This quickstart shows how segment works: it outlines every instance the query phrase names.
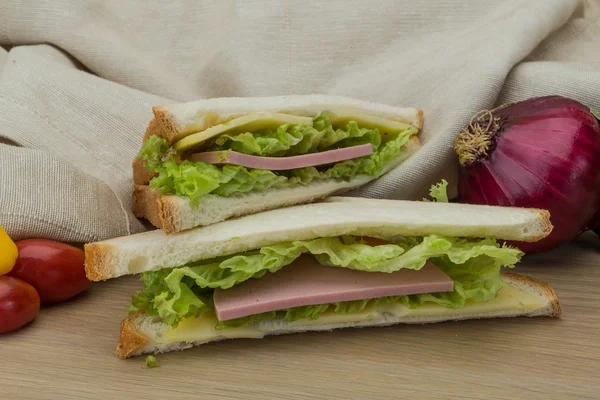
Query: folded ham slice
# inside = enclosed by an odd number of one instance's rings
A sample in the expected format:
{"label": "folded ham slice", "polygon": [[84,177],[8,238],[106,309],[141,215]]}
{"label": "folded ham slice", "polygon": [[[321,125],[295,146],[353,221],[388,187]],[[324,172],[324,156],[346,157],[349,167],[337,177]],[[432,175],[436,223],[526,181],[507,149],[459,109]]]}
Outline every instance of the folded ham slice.
{"label": "folded ham slice", "polygon": [[312,256],[302,256],[293,263],[272,274],[267,274],[259,279],[251,279],[229,289],[216,289],[214,293],[214,305],[218,320],[223,321],[261,313],[295,307],[400,295],[453,291],[453,281],[438,268],[429,262],[420,270],[402,270],[391,273],[357,271],[340,267],[328,267],[318,264]]}
{"label": "folded ham slice", "polygon": [[188,160],[195,162],[203,162],[211,164],[230,164],[243,166],[248,168],[252,168],[270,170],[287,170],[306,167],[324,165],[369,155],[373,153],[373,149],[371,144],[366,144],[322,152],[288,157],[266,157],[243,154],[235,151],[219,151],[196,153],[189,155]]}

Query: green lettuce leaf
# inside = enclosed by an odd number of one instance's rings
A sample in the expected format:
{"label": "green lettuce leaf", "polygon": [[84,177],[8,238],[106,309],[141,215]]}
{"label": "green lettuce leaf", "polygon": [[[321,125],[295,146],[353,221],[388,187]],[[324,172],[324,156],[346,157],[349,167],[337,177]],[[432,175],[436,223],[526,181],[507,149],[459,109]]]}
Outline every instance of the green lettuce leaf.
{"label": "green lettuce leaf", "polygon": [[333,129],[328,119],[322,117],[314,121],[314,126],[300,125],[282,125],[277,130],[229,135],[223,135],[217,138],[212,150],[233,150],[250,154],[277,156],[301,154],[368,143],[372,144],[375,152],[371,155],[337,163],[327,169],[311,167],[276,172],[233,165],[217,166],[202,162],[176,161],[173,155],[167,152],[168,146],[165,140],[154,135],[145,142],[139,156],[145,160],[146,168],[158,175],[150,180],[150,186],[163,194],[173,194],[189,198],[194,206],[198,204],[201,197],[210,194],[226,197],[252,192],[263,192],[272,188],[292,188],[301,185],[307,185],[314,181],[334,179],[348,181],[359,175],[376,176],[382,172],[386,164],[401,154],[402,148],[413,134],[417,132],[416,128],[409,128],[395,135],[391,135],[383,142],[379,131],[359,128],[355,122],[348,123],[345,129]]}
{"label": "green lettuce leaf", "polygon": [[144,165],[149,171],[153,172],[161,166],[162,160],[163,157],[169,148],[169,146],[164,138],[157,136],[150,136],[143,144],[138,156],[144,160]]}
{"label": "green lettuce leaf", "polygon": [[132,313],[140,310],[151,316],[159,316],[166,324],[176,326],[180,319],[179,315],[184,315],[192,317],[199,317],[212,308],[208,306],[212,303],[212,293],[203,292],[197,288],[194,291],[191,286],[182,281],[177,283],[177,288],[178,294],[176,298],[170,292],[171,289],[165,279],[169,274],[170,270],[161,270],[142,274],[145,290],[137,293],[132,298],[129,312]]}
{"label": "green lettuce leaf", "polygon": [[160,365],[155,357],[151,355],[149,355],[148,357],[147,355],[145,362],[146,368],[155,368],[160,367]]}
{"label": "green lettuce leaf", "polygon": [[256,132],[247,132],[234,135],[225,134],[218,137],[206,151],[232,150],[251,155],[279,157],[313,153],[319,151],[324,151],[335,148],[340,148],[369,143],[377,150],[381,143],[381,136],[378,131],[358,127],[357,123],[352,121],[343,129],[334,129],[329,119],[323,115],[314,120],[314,126],[304,125],[282,125],[275,130],[267,130]]}
{"label": "green lettuce leaf", "polygon": [[166,324],[176,326],[183,317],[200,316],[212,308],[205,297],[207,295],[212,298],[212,289],[218,288],[227,289],[237,284],[252,278],[260,278],[267,272],[274,272],[291,263],[301,255],[300,250],[294,247],[286,248],[279,245],[268,248],[263,248],[260,252],[250,253],[189,264],[183,267],[146,272],[142,274],[145,289],[132,297],[132,305],[130,312],[141,310],[152,316],[160,316]]}
{"label": "green lettuce leaf", "polygon": [[429,193],[432,198],[437,202],[449,202],[447,191],[448,182],[446,180],[442,179],[442,181],[436,185],[432,185],[432,186]]}
{"label": "green lettuce leaf", "polygon": [[[370,246],[353,237],[318,238],[313,240],[289,242],[263,247],[259,251],[189,264],[182,267],[142,273],[145,289],[132,298],[133,311],[139,309],[151,315],[160,316],[166,324],[176,326],[182,318],[201,315],[212,307],[210,303],[211,290],[217,288],[227,289],[249,279],[262,277],[267,272],[273,273],[291,263],[304,253],[311,253],[321,265],[350,268],[357,270],[389,273],[403,269],[421,269],[429,259],[444,271],[457,283],[453,292],[433,295],[421,295],[397,300],[413,304],[421,304],[427,299],[435,297],[434,301],[447,306],[462,306],[467,298],[483,301],[500,289],[499,271],[502,266],[511,267],[519,261],[522,255],[519,250],[500,245],[493,239],[469,240],[431,235],[423,238],[408,238],[389,245]],[[317,315],[328,308],[312,306],[307,308],[290,309],[283,314],[288,321]],[[348,305],[336,305],[336,310],[356,310],[358,304]],[[262,317],[252,316],[253,320]]]}
{"label": "green lettuce leaf", "polygon": [[469,259],[484,255],[500,259],[507,265],[513,265],[519,261],[522,254],[519,250],[507,247],[500,247],[494,239],[474,240],[454,238],[432,235],[421,238],[412,238],[408,241],[374,247],[360,243],[344,243],[341,238],[320,238],[304,242],[298,241],[293,244],[314,255],[320,264],[328,266],[338,266],[365,271],[390,273],[402,269],[420,270],[429,259],[446,256],[455,264],[463,264]]}
{"label": "green lettuce leaf", "polygon": [[290,308],[290,309],[276,311],[272,311],[224,321],[219,321],[216,326],[217,330],[221,329],[237,327],[243,326],[255,322],[270,320],[281,318],[289,322],[301,319],[308,319],[315,320],[330,307],[329,303],[323,305],[314,305]]}
{"label": "green lettuce leaf", "polygon": [[313,319],[311,320],[317,319],[320,314],[324,312],[329,308],[328,304],[323,305],[312,305],[308,306],[296,307],[285,310],[284,321],[294,321],[302,318]]}
{"label": "green lettuce leaf", "polygon": [[271,171],[259,169],[253,169],[249,170],[240,166],[226,165],[221,167],[201,162],[193,162],[185,160],[179,163],[171,158],[164,161],[162,165],[155,170],[159,174],[150,181],[150,187],[159,190],[161,194],[173,194],[190,198],[192,204],[197,205],[201,197],[210,193],[225,197],[229,196],[235,193],[244,193],[252,191],[262,192],[274,187],[284,187],[288,181],[287,177],[275,174]]}
{"label": "green lettuce leaf", "polygon": [[359,312],[363,310],[370,303],[371,299],[363,299],[361,300],[350,301],[342,302],[338,302],[333,304],[334,308],[334,312],[340,314],[349,314]]}
{"label": "green lettuce leaf", "polygon": [[429,193],[431,199],[423,198],[422,200],[426,202],[432,202],[430,201],[439,202],[449,202],[447,191],[448,182],[443,179],[439,183],[431,186]]}
{"label": "green lettuce leaf", "polygon": [[[428,303],[435,303],[449,308],[458,309],[465,306],[466,301],[470,299],[477,302],[485,302],[494,299],[497,293],[505,284],[501,278],[500,273],[501,267],[514,267],[514,264],[504,264],[512,262],[512,254],[507,253],[505,257],[495,258],[484,254],[467,260],[461,264],[457,264],[451,261],[449,256],[430,260],[449,276],[454,282],[453,291],[437,293],[387,297],[376,300],[378,305],[393,302],[400,302],[411,308],[416,308]],[[505,247],[500,250],[510,250]]]}

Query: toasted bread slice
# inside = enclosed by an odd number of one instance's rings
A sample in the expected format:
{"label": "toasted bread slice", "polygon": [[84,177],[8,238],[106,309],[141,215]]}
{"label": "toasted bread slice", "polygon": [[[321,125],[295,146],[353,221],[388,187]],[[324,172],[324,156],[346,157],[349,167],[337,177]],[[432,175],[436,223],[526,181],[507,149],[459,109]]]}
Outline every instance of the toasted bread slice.
{"label": "toasted bread slice", "polygon": [[210,127],[253,112],[273,112],[289,114],[300,116],[316,117],[324,111],[338,111],[367,113],[371,115],[396,121],[409,123],[421,130],[423,122],[423,111],[413,107],[405,108],[386,105],[340,96],[318,95],[289,95],[291,96],[213,98],[153,107],[154,118],[149,124],[145,133],[145,139],[153,135],[164,137],[170,144],[188,134],[200,132]]}
{"label": "toasted bread slice", "polygon": [[[563,311],[554,289],[544,282],[522,275],[510,273],[506,273],[501,276],[513,288],[539,299],[539,303],[532,307],[523,305],[504,309],[500,306],[496,306],[493,311],[483,312],[475,307],[471,310],[468,306],[461,310],[456,310],[450,313],[442,306],[438,306],[438,313],[429,309],[420,316],[416,308],[414,315],[400,316],[384,312],[373,318],[350,322],[331,323],[319,324],[314,322],[305,325],[287,322],[282,319],[256,322],[250,325],[252,330],[261,334],[257,335],[253,334],[247,337],[259,338],[264,336],[313,331],[328,331],[343,328],[386,326],[398,324],[421,324],[472,319],[511,317],[559,317]],[[152,353],[156,354],[184,349],[211,342],[223,340],[234,337],[245,337],[243,333],[235,335],[221,335],[217,333],[210,339],[195,341],[170,341],[165,335],[171,328],[155,318],[140,313],[126,317],[122,322],[119,340],[116,351],[118,357],[125,358]]]}
{"label": "toasted bread slice", "polygon": [[309,240],[320,237],[347,235],[386,235],[423,236],[435,234],[444,236],[476,238],[487,237],[502,240],[533,242],[546,237],[552,230],[549,214],[546,210],[464,204],[332,197],[323,202],[276,209],[170,235],[158,230],[92,243],[85,245],[87,275],[90,280],[97,281],[129,274],[180,266],[193,261],[213,258],[253,250],[277,243],[296,240]]}

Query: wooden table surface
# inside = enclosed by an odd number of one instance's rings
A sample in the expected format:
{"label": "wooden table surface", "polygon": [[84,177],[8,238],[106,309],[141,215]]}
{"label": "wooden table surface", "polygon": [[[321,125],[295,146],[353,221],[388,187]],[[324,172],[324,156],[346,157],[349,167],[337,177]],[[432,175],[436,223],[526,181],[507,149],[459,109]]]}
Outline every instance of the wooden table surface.
{"label": "wooden table surface", "polygon": [[144,357],[123,361],[114,356],[120,321],[124,315],[129,297],[141,283],[135,276],[93,285],[89,292],[71,302],[43,309],[35,322],[23,330],[0,337],[0,399],[144,399],[337,399],[459,398],[464,399],[600,399],[600,240],[589,234],[576,242],[549,253],[527,257],[517,270],[547,281],[555,288],[564,307],[562,319],[526,318],[452,322],[431,325],[357,329],[323,333],[312,333],[214,343],[189,350],[158,356],[160,368],[144,369]]}

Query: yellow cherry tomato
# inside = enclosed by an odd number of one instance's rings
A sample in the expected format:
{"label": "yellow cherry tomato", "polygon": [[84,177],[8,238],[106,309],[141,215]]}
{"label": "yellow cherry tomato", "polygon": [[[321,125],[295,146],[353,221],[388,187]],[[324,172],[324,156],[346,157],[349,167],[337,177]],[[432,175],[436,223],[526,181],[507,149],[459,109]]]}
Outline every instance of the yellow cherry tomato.
{"label": "yellow cherry tomato", "polygon": [[17,259],[18,255],[18,249],[15,243],[11,239],[1,225],[0,228],[0,275],[4,275],[9,273],[13,268]]}

